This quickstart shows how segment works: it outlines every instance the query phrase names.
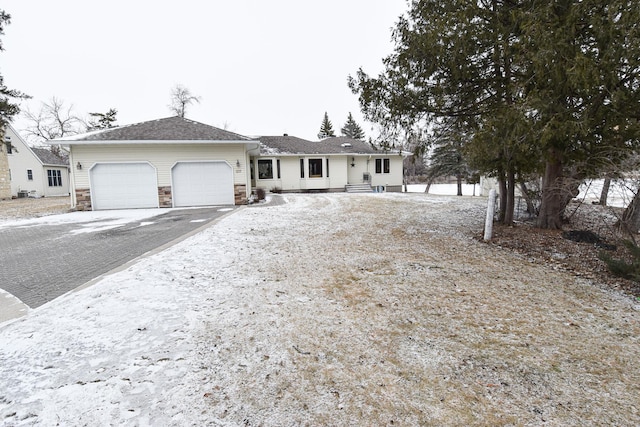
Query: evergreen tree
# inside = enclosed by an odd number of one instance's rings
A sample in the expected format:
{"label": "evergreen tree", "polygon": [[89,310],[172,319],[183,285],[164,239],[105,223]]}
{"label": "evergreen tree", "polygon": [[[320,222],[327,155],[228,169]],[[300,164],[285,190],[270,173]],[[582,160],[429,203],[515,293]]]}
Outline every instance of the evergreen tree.
{"label": "evergreen tree", "polygon": [[321,124],[320,130],[317,136],[318,136],[319,139],[323,139],[331,137],[335,137],[335,134],[332,125],[331,121],[329,120],[327,112],[326,113],[325,111],[323,120]]}
{"label": "evergreen tree", "polygon": [[387,127],[409,129],[417,124],[448,118],[463,119],[470,137],[465,145],[469,160],[483,173],[497,177],[500,183],[501,209],[508,223],[513,216],[514,191],[518,177],[533,172],[544,173],[541,204],[538,223],[541,228],[560,228],[564,210],[584,177],[598,174],[604,162],[621,162],[640,142],[639,108],[640,91],[640,3],[627,0],[559,0],[554,2],[498,0],[471,2],[464,0],[417,0],[410,3],[409,12],[399,20],[394,32],[395,52],[384,60],[385,70],[376,78],[369,77],[362,69],[348,80],[350,87],[357,95],[366,118]]}
{"label": "evergreen tree", "polygon": [[349,112],[347,120],[345,124],[341,130],[343,136],[354,139],[359,140],[364,140],[365,136],[362,129],[354,119],[351,112]]}
{"label": "evergreen tree", "polygon": [[464,148],[467,137],[464,132],[464,128],[456,125],[456,121],[452,121],[446,125],[443,124],[439,126],[434,136],[435,140],[431,151],[428,158],[429,163],[427,168],[428,188],[436,178],[455,176],[457,183],[457,195],[462,197],[462,181],[470,177],[472,174],[471,170],[464,156]]}
{"label": "evergreen tree", "polygon": [[[14,101],[28,98],[28,96],[16,90],[10,89],[4,84],[4,80],[2,75],[0,75],[0,199],[9,198],[11,194],[10,174],[7,153],[10,148],[10,142],[5,144],[4,137],[6,127],[20,111],[19,105]],[[4,35],[4,27],[10,23],[11,16],[0,8],[0,36]],[[0,39],[0,52],[4,50]]]}
{"label": "evergreen tree", "polygon": [[105,113],[88,113],[92,118],[87,127],[87,131],[99,130],[111,128],[116,127],[116,121],[117,109],[111,108]]}
{"label": "evergreen tree", "polygon": [[[4,84],[4,80],[2,75],[0,75],[0,132],[2,137],[6,126],[11,122],[12,118],[20,112],[19,105],[14,100],[26,99],[30,97],[16,90],[10,89]],[[10,23],[11,16],[1,9],[0,10],[0,36],[4,35],[4,27]],[[1,40],[0,41],[0,51],[4,50]]]}

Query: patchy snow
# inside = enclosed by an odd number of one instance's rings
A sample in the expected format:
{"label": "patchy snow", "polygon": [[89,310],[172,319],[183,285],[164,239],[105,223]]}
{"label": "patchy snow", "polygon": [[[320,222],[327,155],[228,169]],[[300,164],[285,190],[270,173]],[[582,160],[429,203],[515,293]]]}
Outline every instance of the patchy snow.
{"label": "patchy snow", "polygon": [[[429,189],[429,194],[440,195],[450,195],[454,196],[457,195],[457,184],[432,184]],[[467,184],[462,184],[462,194],[465,196],[478,196],[481,189],[479,185]],[[427,186],[426,184],[409,184],[407,187],[407,192],[412,193],[424,193]]]}
{"label": "patchy snow", "polygon": [[134,222],[141,222],[146,219],[161,215],[171,210],[169,209],[131,209],[129,210],[80,211],[63,214],[44,216],[35,218],[21,219],[10,219],[0,220],[0,229],[4,228],[27,227],[42,225],[78,224],[82,227],[93,228],[103,227],[112,228]]}
{"label": "patchy snow", "polygon": [[485,198],[386,193],[359,195],[285,195],[286,205],[247,207],[227,216],[197,234],[83,290],[66,295],[0,327],[0,423],[7,425],[343,425],[525,425],[640,424],[637,358],[640,332],[638,308],[620,295],[607,292],[548,266],[538,266],[472,238],[483,229]]}

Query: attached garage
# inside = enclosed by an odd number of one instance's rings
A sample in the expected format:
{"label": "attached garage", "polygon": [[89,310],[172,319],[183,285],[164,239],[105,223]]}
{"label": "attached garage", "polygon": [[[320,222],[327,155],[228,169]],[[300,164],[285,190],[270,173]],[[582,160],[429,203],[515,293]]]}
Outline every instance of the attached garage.
{"label": "attached garage", "polygon": [[232,167],[226,161],[195,161],[191,162],[177,162],[171,170],[173,203],[175,207],[225,205],[234,205],[234,188]]}
{"label": "attached garage", "polygon": [[134,162],[130,163],[97,163],[89,170],[92,205],[94,210],[145,208],[155,208],[159,207],[156,169],[147,162]]}

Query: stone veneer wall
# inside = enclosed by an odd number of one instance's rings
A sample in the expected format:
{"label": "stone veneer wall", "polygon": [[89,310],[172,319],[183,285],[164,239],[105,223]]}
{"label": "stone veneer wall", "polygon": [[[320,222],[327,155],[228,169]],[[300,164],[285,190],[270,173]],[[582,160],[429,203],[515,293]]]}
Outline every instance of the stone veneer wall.
{"label": "stone veneer wall", "polygon": [[[76,189],[76,209],[79,211],[85,211],[92,210],[91,194],[89,189]],[[172,208],[172,197],[171,186],[165,186],[163,187],[158,187],[159,205],[162,208]],[[246,190],[246,185],[241,185],[239,184],[234,186],[234,201],[235,205],[243,205],[247,203]]]}
{"label": "stone veneer wall", "polygon": [[75,208],[79,211],[87,211],[92,210],[91,194],[89,189],[75,189],[76,199],[76,204]]}
{"label": "stone veneer wall", "polygon": [[4,132],[0,130],[0,195],[0,200],[3,199],[11,198],[11,185],[10,174],[7,151],[6,150],[6,145],[4,141]]}
{"label": "stone veneer wall", "polygon": [[243,205],[247,204],[246,189],[246,185],[242,184],[237,184],[235,185],[234,186],[234,204],[237,205]]}
{"label": "stone veneer wall", "polygon": [[170,208],[173,206],[172,203],[172,190],[171,186],[161,186],[163,187],[158,187],[159,203],[159,207],[162,208]]}

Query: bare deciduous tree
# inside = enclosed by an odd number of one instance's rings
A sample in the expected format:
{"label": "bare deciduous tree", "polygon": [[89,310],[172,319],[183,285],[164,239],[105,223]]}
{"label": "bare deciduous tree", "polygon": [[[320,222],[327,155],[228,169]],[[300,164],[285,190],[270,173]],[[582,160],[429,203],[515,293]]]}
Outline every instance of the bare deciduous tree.
{"label": "bare deciduous tree", "polygon": [[64,101],[53,96],[49,102],[42,102],[39,112],[35,113],[28,109],[24,112],[24,117],[30,123],[25,130],[29,138],[35,142],[41,142],[63,137],[77,134],[85,131],[86,126],[82,119],[74,113],[72,104],[66,105]]}
{"label": "bare deciduous tree", "polygon": [[188,106],[194,103],[200,103],[201,97],[192,94],[190,90],[182,85],[178,84],[172,89],[171,94],[170,103],[168,106],[170,110],[178,116],[184,118],[185,116],[187,106]]}

